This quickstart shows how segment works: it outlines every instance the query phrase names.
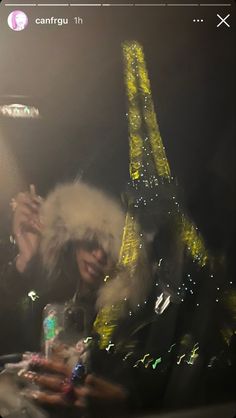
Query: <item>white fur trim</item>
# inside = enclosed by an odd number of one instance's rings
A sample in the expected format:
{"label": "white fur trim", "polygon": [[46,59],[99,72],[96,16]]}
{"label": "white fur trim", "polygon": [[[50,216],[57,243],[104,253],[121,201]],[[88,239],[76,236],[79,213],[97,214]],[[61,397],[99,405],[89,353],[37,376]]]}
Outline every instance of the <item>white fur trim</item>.
{"label": "white fur trim", "polygon": [[99,243],[107,253],[111,255],[115,261],[118,261],[125,219],[123,212],[117,203],[102,192],[84,183],[77,182],[57,186],[54,191],[49,194],[42,206],[41,216],[43,217],[44,228],[41,245],[41,252],[44,264],[51,273],[56,265],[60,256],[60,252],[64,245],[70,241],[79,241],[88,238],[89,234],[96,234]]}

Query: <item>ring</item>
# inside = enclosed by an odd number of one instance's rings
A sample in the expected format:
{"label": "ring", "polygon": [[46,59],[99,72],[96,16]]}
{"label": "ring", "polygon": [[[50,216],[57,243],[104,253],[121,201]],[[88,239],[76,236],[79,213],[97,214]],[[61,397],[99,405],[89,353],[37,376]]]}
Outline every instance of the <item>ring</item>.
{"label": "ring", "polygon": [[71,383],[69,379],[64,379],[61,385],[61,391],[63,394],[65,399],[68,403],[72,403],[73,404],[75,402],[76,398],[74,390],[74,385]]}
{"label": "ring", "polygon": [[72,369],[71,379],[71,383],[75,385],[80,385],[84,383],[84,380],[86,376],[85,366],[80,362],[78,362],[75,366],[73,370]]}
{"label": "ring", "polygon": [[18,376],[22,376],[24,378],[28,380],[32,383],[37,384],[38,380],[39,382],[40,377],[37,373],[30,371],[25,371],[23,368],[18,374]]}

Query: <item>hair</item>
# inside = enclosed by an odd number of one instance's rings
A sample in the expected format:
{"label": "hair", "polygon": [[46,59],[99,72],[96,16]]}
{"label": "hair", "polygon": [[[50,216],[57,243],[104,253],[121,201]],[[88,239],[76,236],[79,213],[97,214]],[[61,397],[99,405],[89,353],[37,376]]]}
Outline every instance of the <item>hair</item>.
{"label": "hair", "polygon": [[13,11],[11,17],[12,28],[15,30],[15,28],[16,30],[18,26],[16,20],[16,16],[20,14],[26,16],[25,13],[21,12],[23,11],[15,10],[17,11]]}
{"label": "hair", "polygon": [[[75,244],[82,242],[92,242],[95,238],[97,243],[117,267],[119,259],[125,222],[125,215],[119,204],[103,192],[82,182],[60,184],[49,194],[41,208],[41,214],[44,224],[40,250],[44,267],[47,273],[49,286],[53,287],[57,283],[53,299],[56,292],[60,298],[67,296],[77,289],[80,282],[80,275],[76,261],[75,252]],[[127,267],[114,271],[108,283],[102,284],[98,292],[97,303],[98,309],[111,304],[115,304],[125,299],[128,305],[133,309],[144,299],[150,285],[151,276],[147,273],[150,268],[146,250],[142,249],[135,270],[132,274]]]}
{"label": "hair", "polygon": [[41,215],[44,223],[44,227],[40,250],[45,268],[50,273],[54,271],[61,257],[61,252],[66,250],[69,243],[72,242],[92,241],[96,238],[98,245],[103,248],[106,254],[111,256],[112,259],[118,260],[121,243],[125,218],[124,214],[118,203],[102,192],[82,182],[58,185],[48,196],[42,206],[41,211]]}

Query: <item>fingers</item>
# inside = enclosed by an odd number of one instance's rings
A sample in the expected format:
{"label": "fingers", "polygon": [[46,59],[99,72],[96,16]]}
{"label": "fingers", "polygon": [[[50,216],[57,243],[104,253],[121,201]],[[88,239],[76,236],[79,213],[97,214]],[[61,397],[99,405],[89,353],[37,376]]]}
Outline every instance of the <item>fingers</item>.
{"label": "fingers", "polygon": [[37,385],[51,390],[56,392],[60,392],[62,388],[63,383],[63,379],[61,377],[50,375],[44,375],[29,371],[28,371],[21,373],[20,376],[29,382],[37,384]]}
{"label": "fingers", "polygon": [[42,233],[43,225],[40,221],[41,220],[36,219],[32,219],[30,220],[29,221],[29,225],[31,226],[32,230],[32,232],[36,232],[40,234]]}
{"label": "fingers", "polygon": [[117,384],[114,384],[104,379],[95,376],[90,374],[85,378],[85,383],[84,392],[80,393],[82,388],[75,388],[75,392],[79,395],[87,396],[102,400],[112,401],[116,400],[120,401],[125,400],[127,395],[125,389],[121,386]]}
{"label": "fingers", "polygon": [[87,375],[87,376],[84,383],[91,387],[95,389],[93,390],[97,390],[99,389],[100,391],[109,389],[114,386],[113,384],[107,381],[92,374]]}
{"label": "fingers", "polygon": [[30,187],[30,195],[32,199],[35,203],[41,204],[43,201],[42,197],[41,196],[36,194],[36,189],[34,184],[31,184]]}
{"label": "fingers", "polygon": [[14,211],[13,225],[14,231],[15,233],[19,232],[17,230],[19,227],[20,229],[24,228],[31,223],[35,223],[37,227],[42,227],[42,224],[40,219],[39,218],[39,205],[33,204],[28,197],[24,196],[22,196],[19,200],[14,203],[16,208]]}
{"label": "fingers", "polygon": [[67,401],[62,393],[47,393],[40,391],[34,391],[32,392],[28,392],[26,393],[27,397],[28,397],[35,400],[41,404],[47,405],[64,406],[68,406],[68,402]]}
{"label": "fingers", "polygon": [[13,232],[16,237],[25,231],[27,232],[40,233],[42,232],[43,224],[39,216],[39,212],[42,201],[42,198],[36,195],[35,188],[32,184],[30,187],[30,192],[20,193],[11,201],[10,205],[14,213],[13,224]]}
{"label": "fingers", "polygon": [[[44,375],[32,372],[24,372],[20,374],[24,379],[39,386],[43,390],[28,392],[28,396],[32,397],[39,402],[44,404],[59,405],[63,405],[65,406],[71,404],[79,408],[85,408],[87,403],[86,401],[88,397],[104,402],[125,401],[127,394],[125,390],[122,386],[109,382],[103,379],[90,374],[86,378],[84,386],[76,387],[72,386],[68,378],[64,378],[54,375]],[[54,372],[63,369],[57,365],[50,363],[52,364],[45,366],[51,368]],[[51,394],[48,390],[53,392]]]}
{"label": "fingers", "polygon": [[15,217],[13,224],[13,232],[17,243],[19,244],[21,238],[26,239],[28,233],[32,233],[34,234],[41,235],[43,229],[43,225],[42,224],[37,218],[33,216],[29,217],[26,213],[22,213]]}
{"label": "fingers", "polygon": [[[76,407],[81,408],[86,407],[86,398],[92,398],[102,402],[106,401],[109,402],[116,401],[120,402],[125,401],[127,395],[126,391],[122,386],[115,384],[91,374],[87,375],[83,386],[73,386],[70,379],[71,371],[64,363],[37,357],[31,364],[36,365],[47,373],[52,372],[54,374],[44,374],[27,371],[21,372],[20,376],[29,382],[34,383],[42,389],[42,391],[33,392],[30,396],[31,396],[39,402],[47,404],[60,405],[67,405],[72,402]],[[44,390],[49,390],[56,393],[45,393]]]}
{"label": "fingers", "polygon": [[38,211],[40,206],[42,202],[42,199],[39,197],[35,195],[30,194],[29,192],[25,192],[25,193],[20,192],[16,197],[12,199],[11,203],[14,205],[15,205],[15,210],[21,205],[23,205],[27,207],[33,211]]}
{"label": "fingers", "polygon": [[33,197],[36,196],[36,189],[34,184],[31,184],[30,187],[30,193]]}
{"label": "fingers", "polygon": [[49,371],[58,373],[64,376],[65,377],[70,377],[71,373],[71,371],[63,362],[59,361],[51,360],[47,360],[43,358],[44,359],[40,359],[35,362],[32,362],[32,366],[35,365],[36,365],[46,371]]}
{"label": "fingers", "polygon": [[72,405],[78,408],[82,409],[86,407],[86,402],[85,398],[77,399],[71,404],[65,396],[61,393],[46,393],[42,391],[29,391],[25,392],[25,394],[28,398],[32,399],[43,405],[63,406],[67,407]]}
{"label": "fingers", "polygon": [[31,211],[35,211],[38,212],[39,208],[42,203],[43,199],[38,195],[36,193],[35,186],[31,184],[30,186],[30,190],[29,192],[27,191],[23,193],[22,192],[18,193],[16,197],[15,197],[11,200],[10,205],[14,213],[21,205],[28,206],[28,207]]}
{"label": "fingers", "polygon": [[32,211],[31,209],[24,205],[20,205],[15,212],[14,219],[15,222],[25,223],[34,222],[38,224],[39,226],[41,223],[37,213]]}
{"label": "fingers", "polygon": [[104,397],[107,398],[107,392],[109,392],[109,388],[107,388],[107,381],[104,385],[104,381],[102,379],[98,378],[91,374],[87,376],[85,380],[85,386],[87,390],[87,396],[98,399],[103,399]]}
{"label": "fingers", "polygon": [[[32,391],[26,391],[25,394],[26,396],[34,399],[40,403],[45,404],[56,405],[61,406],[59,405],[67,406],[71,404],[77,407],[82,408],[86,407],[86,397],[87,391],[85,388],[81,388],[81,390],[76,393],[68,378],[62,378],[58,376],[52,375],[44,375],[29,371],[19,372],[19,376],[23,378],[29,382],[41,387],[42,390]],[[48,393],[48,390],[53,391]],[[54,365],[53,367],[54,371],[55,369]]]}

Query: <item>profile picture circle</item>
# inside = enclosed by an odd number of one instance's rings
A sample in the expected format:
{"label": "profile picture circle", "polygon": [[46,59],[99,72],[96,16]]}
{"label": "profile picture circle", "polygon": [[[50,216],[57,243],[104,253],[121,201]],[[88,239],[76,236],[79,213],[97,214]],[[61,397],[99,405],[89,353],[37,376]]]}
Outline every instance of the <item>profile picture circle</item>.
{"label": "profile picture circle", "polygon": [[14,10],[16,11],[11,12],[8,17],[8,25],[12,30],[17,31],[21,31],[25,29],[27,27],[28,23],[28,18],[26,14],[22,11],[18,10]]}

